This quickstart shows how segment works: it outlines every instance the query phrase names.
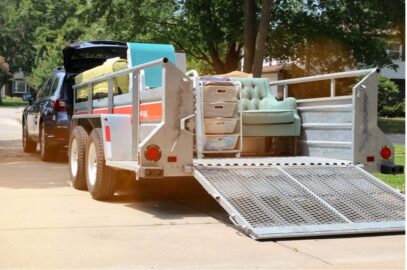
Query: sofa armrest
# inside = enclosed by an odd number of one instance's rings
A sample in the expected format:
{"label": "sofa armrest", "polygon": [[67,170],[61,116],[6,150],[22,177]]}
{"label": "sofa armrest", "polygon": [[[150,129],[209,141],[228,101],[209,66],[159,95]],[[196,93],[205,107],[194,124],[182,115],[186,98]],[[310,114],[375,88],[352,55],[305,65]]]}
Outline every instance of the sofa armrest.
{"label": "sofa armrest", "polygon": [[297,108],[297,106],[296,99],[292,97],[288,97],[286,98],[282,101],[278,102],[285,105],[283,106],[286,106],[293,110],[296,110]]}

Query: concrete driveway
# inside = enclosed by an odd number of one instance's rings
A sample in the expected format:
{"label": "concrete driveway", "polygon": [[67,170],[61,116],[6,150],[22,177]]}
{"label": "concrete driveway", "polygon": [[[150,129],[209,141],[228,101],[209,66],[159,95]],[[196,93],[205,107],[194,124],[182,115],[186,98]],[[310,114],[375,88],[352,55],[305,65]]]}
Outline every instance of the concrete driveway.
{"label": "concrete driveway", "polygon": [[213,269],[404,269],[404,235],[382,235],[358,237],[339,237],[257,242],[243,235],[229,222],[225,213],[209,195],[192,179],[169,181],[156,181],[137,185],[130,181],[124,184],[121,191],[112,201],[106,202],[93,201],[87,192],[74,190],[70,185],[66,158],[62,157],[58,162],[50,163],[41,162],[38,155],[22,153],[20,139],[21,128],[16,116],[19,112],[0,108],[0,269],[24,268],[51,269],[59,268],[92,268]]}

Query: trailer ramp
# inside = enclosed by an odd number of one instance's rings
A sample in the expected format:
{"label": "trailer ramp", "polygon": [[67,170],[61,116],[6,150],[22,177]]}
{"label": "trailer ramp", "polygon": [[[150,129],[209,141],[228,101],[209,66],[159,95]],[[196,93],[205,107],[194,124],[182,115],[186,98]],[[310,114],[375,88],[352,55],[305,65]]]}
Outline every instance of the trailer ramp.
{"label": "trailer ramp", "polygon": [[353,165],[291,166],[223,166],[195,165],[195,177],[229,214],[231,221],[254,239],[270,239],[313,236],[355,234],[404,231],[405,209],[405,199],[403,195],[389,187],[362,169]]}

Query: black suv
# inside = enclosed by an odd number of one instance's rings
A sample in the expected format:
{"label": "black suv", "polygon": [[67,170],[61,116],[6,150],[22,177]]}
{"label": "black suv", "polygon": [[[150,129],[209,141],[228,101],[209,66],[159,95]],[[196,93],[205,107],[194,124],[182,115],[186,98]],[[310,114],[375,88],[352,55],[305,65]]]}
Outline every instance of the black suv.
{"label": "black suv", "polygon": [[70,126],[70,121],[73,111],[73,93],[74,77],[79,73],[102,64],[109,58],[119,57],[125,59],[127,54],[127,44],[124,42],[112,41],[90,41],[71,44],[66,47],[63,51],[64,59],[64,67],[56,68],[39,89],[35,97],[27,93],[22,99],[28,100],[30,105],[24,109],[22,120],[23,134],[23,148],[25,152],[36,152],[38,142],[40,145],[40,153],[42,161],[51,161],[55,159],[60,149],[64,148],[69,144]]}

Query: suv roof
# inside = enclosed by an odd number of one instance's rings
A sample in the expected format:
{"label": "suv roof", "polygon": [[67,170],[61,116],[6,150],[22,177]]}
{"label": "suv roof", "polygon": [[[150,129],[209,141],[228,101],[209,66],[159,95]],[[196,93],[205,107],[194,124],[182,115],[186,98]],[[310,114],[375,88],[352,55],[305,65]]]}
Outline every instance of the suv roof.
{"label": "suv roof", "polygon": [[89,41],[73,43],[66,46],[63,50],[75,49],[79,49],[95,47],[110,47],[108,46],[117,47],[123,47],[123,46],[127,48],[127,43],[125,42],[120,41],[102,40],[98,40],[94,41]]}
{"label": "suv roof", "polygon": [[53,69],[53,73],[65,73],[65,70],[63,66],[57,66],[57,67]]}

